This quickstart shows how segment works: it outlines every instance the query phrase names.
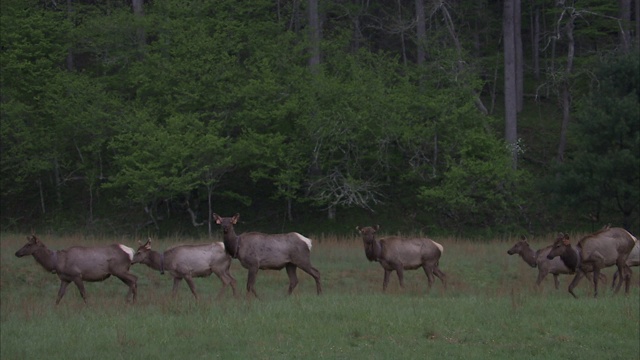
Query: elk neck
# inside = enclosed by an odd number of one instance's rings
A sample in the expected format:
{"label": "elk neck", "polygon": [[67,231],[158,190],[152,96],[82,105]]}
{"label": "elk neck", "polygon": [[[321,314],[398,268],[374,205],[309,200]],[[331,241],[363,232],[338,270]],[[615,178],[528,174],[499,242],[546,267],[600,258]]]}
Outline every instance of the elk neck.
{"label": "elk neck", "polygon": [[144,263],[153,269],[156,270],[160,271],[161,274],[164,274],[165,266],[164,262],[165,258],[164,253],[156,252],[158,251],[151,250],[148,257],[143,263]]}
{"label": "elk neck", "polygon": [[49,272],[53,273],[57,272],[58,251],[51,250],[45,247],[37,250],[33,253],[33,256],[38,263]]}
{"label": "elk neck", "polygon": [[518,253],[518,254],[529,266],[533,267],[537,267],[537,252],[532,249],[528,246],[524,246]]}
{"label": "elk neck", "polygon": [[240,239],[236,234],[232,225],[224,231],[223,242],[225,247],[225,251],[233,258],[237,258],[238,253],[239,249]]}
{"label": "elk neck", "polygon": [[371,239],[364,240],[365,252],[366,257],[370,261],[378,261],[380,257],[381,253],[381,246],[379,242],[380,241],[375,240],[375,238],[371,238]]}
{"label": "elk neck", "polygon": [[565,250],[560,256],[561,259],[568,268],[575,272],[580,264],[580,257],[578,251],[580,250],[574,248],[570,245],[565,245]]}

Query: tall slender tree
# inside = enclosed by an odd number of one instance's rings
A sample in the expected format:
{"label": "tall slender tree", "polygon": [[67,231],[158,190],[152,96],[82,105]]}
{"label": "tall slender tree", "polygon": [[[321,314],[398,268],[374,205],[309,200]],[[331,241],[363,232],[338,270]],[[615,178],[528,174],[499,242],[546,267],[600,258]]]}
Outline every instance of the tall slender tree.
{"label": "tall slender tree", "polygon": [[517,168],[517,102],[517,59],[515,27],[515,2],[519,0],[504,0],[503,19],[504,49],[504,93],[505,115],[505,140],[511,149],[513,168]]}

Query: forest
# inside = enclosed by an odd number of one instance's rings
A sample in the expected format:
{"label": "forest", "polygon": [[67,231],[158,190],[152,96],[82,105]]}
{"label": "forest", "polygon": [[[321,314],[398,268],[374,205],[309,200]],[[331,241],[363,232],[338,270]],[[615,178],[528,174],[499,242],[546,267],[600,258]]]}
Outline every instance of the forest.
{"label": "forest", "polygon": [[610,223],[640,234],[640,18],[639,0],[413,0],[379,1],[357,0],[189,0],[2,0],[0,7],[0,167],[0,223],[3,231],[136,235],[195,234],[205,236],[218,231],[211,221],[213,212],[227,217],[240,212],[244,230],[353,234],[356,226],[380,224],[387,231],[476,236],[596,230]]}

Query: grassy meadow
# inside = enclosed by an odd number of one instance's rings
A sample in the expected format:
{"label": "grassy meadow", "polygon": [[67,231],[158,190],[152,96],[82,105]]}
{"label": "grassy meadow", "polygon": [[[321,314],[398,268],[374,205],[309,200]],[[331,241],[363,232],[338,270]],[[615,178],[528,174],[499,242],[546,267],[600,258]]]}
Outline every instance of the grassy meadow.
{"label": "grassy meadow", "polygon": [[[86,285],[90,303],[84,304],[76,287],[72,283],[58,307],[54,304],[59,284],[57,277],[44,271],[32,257],[16,258],[13,253],[25,243],[26,234],[2,234],[0,244],[0,332],[0,359],[233,359],[425,359],[508,359],[549,358],[582,359],[588,358],[636,359],[640,357],[640,280],[635,267],[630,295],[613,294],[609,288],[614,268],[604,270],[608,280],[597,299],[592,298],[590,285],[585,279],[577,288],[578,299],[573,299],[566,289],[572,277],[561,276],[561,290],[554,290],[552,275],[548,276],[539,290],[534,287],[537,270],[529,267],[517,256],[508,256],[506,251],[516,242],[516,238],[482,242],[447,238],[437,239],[446,248],[439,267],[449,276],[446,292],[438,279],[429,293],[423,270],[405,272],[405,289],[400,289],[394,272],[386,295],[381,292],[383,271],[379,264],[366,261],[360,238],[315,238],[311,262],[321,271],[324,294],[316,297],[314,279],[298,269],[299,284],[291,297],[286,296],[288,281],[285,271],[260,271],[256,285],[260,300],[245,298],[246,271],[234,260],[231,273],[237,279],[239,296],[234,299],[230,288],[219,301],[214,299],[222,284],[216,276],[195,280],[200,299],[196,302],[184,282],[176,298],[171,297],[172,280],[168,274],[162,275],[138,263],[131,268],[138,277],[138,302],[134,305],[125,304],[127,287],[116,278]],[[93,239],[41,235],[40,239],[51,248],[60,249],[71,245],[119,242],[134,247],[136,242],[130,239]],[[166,239],[154,241],[153,248],[160,250],[177,243],[200,242],[192,239]],[[551,236],[531,240],[535,249],[552,242]]]}

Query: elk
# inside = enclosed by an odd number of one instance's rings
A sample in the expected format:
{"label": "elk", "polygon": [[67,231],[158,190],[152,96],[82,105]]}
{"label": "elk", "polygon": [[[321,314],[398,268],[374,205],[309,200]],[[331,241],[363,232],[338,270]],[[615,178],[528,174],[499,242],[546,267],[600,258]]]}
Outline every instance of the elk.
{"label": "elk", "polygon": [[113,275],[126,284],[130,288],[126,300],[135,303],[137,292],[137,277],[129,272],[134,252],[133,249],[121,244],[114,244],[106,246],[97,246],[93,247],[75,246],[62,250],[50,250],[36,235],[27,236],[27,243],[14,254],[18,257],[31,255],[46,271],[57,274],[61,282],[56,301],[58,305],[66,291],[67,286],[72,282],[77,286],[85,303],[88,301],[83,281],[94,282],[102,281]]}
{"label": "elk", "polygon": [[[628,267],[636,266],[640,266],[640,241],[637,241],[634,246],[627,259],[626,263]],[[622,284],[622,278],[617,270],[613,275],[612,288],[614,288],[618,279],[621,280],[617,283],[618,285],[615,291],[619,291],[619,289]]]}
{"label": "elk", "polygon": [[221,217],[214,213],[213,218],[217,224],[221,225],[225,249],[230,256],[239,260],[242,266],[248,270],[247,289],[247,296],[253,294],[257,299],[258,295],[255,290],[255,284],[258,270],[280,270],[285,267],[289,278],[288,294],[290,295],[299,282],[296,273],[298,267],[314,278],[318,296],[322,291],[320,276],[320,272],[312,266],[310,259],[310,253],[312,245],[312,241],[298,233],[294,232],[283,234],[266,234],[258,232],[246,232],[239,235],[235,234],[234,225],[238,222],[240,214],[236,214],[232,217]]}
{"label": "elk", "polygon": [[[574,298],[577,298],[573,290],[585,274],[589,272],[594,272],[593,280],[594,288],[594,297],[598,296],[598,281],[601,269],[616,265],[619,273],[625,282],[625,292],[628,293],[630,282],[630,270],[626,262],[629,255],[637,240],[633,235],[621,228],[605,228],[597,232],[583,237],[577,244],[577,252],[572,249],[568,235],[563,234],[553,243],[553,248],[547,256],[548,260],[560,256],[566,265],[575,264],[576,268],[576,274],[569,286],[568,290]],[[620,289],[617,287],[616,292]]]}
{"label": "elk", "polygon": [[[538,268],[538,276],[536,282],[536,286],[539,286],[548,274],[552,274],[554,278],[554,285],[556,290],[559,289],[559,274],[575,274],[575,267],[568,267],[561,258],[547,259],[547,255],[551,250],[553,246],[548,246],[536,251],[532,249],[524,236],[511,248],[506,252],[510,255],[518,254],[527,264],[533,268]],[[590,280],[591,276],[590,273],[586,275]],[[602,273],[600,278],[604,279],[604,275]],[[578,251],[574,245],[574,251]]]}
{"label": "elk", "polygon": [[207,277],[214,273],[222,282],[223,286],[218,293],[217,299],[223,295],[227,286],[231,285],[234,297],[236,294],[236,280],[230,273],[231,258],[225,251],[225,245],[221,242],[216,242],[205,244],[181,245],[170,248],[161,253],[151,249],[151,238],[146,243],[140,245],[133,257],[132,264],[141,263],[163,274],[167,270],[173,278],[173,286],[172,293],[174,297],[182,280],[186,281],[194,297],[198,300],[197,294],[193,278],[198,277]]}
{"label": "elk", "polygon": [[391,272],[395,270],[398,277],[400,286],[404,288],[403,274],[404,270],[413,270],[422,267],[427,277],[429,290],[434,282],[434,275],[440,279],[446,290],[446,276],[438,267],[440,258],[443,252],[443,246],[428,238],[411,238],[389,237],[378,240],[375,239],[375,235],[381,226],[377,225],[373,227],[363,227],[357,226],[356,229],[363,237],[364,248],[366,257],[370,261],[376,261],[380,263],[384,270],[383,292],[386,290]]}

